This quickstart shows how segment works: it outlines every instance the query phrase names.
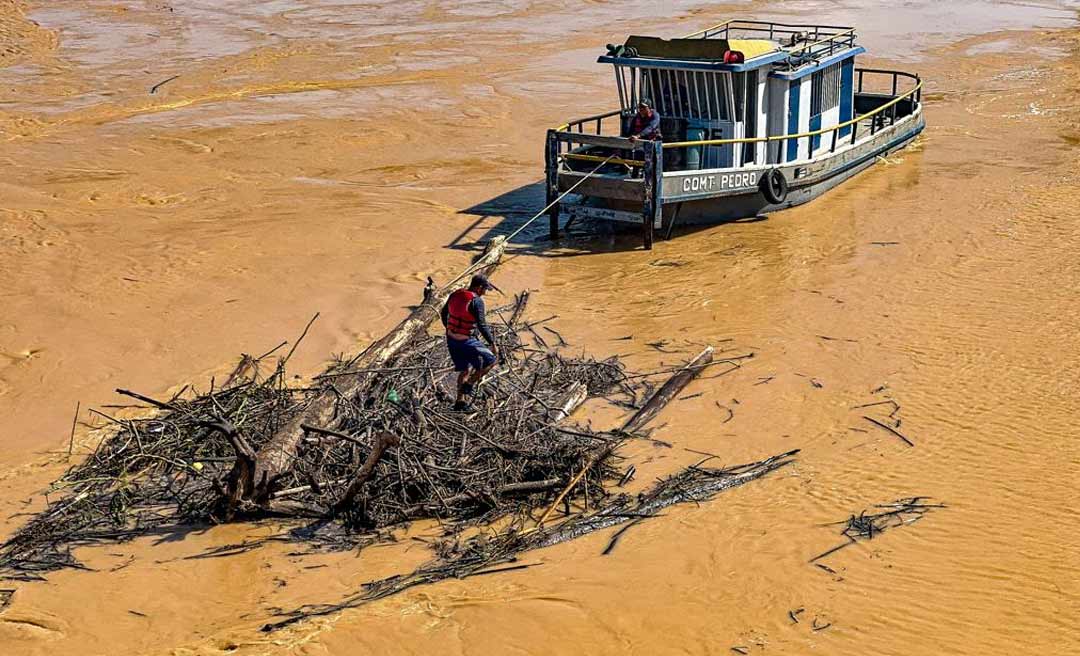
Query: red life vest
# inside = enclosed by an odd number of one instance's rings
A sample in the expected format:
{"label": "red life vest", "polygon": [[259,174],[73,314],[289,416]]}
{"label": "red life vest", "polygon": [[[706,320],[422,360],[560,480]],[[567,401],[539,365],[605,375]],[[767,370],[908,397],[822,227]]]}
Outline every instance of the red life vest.
{"label": "red life vest", "polygon": [[[655,113],[655,110],[650,110],[648,117],[643,117],[639,114],[635,113],[631,121],[630,134],[635,135],[639,135],[647,128]],[[651,134],[640,137],[647,140],[654,140],[660,137],[659,128]]]}
{"label": "red life vest", "polygon": [[454,292],[448,300],[448,314],[447,331],[459,335],[471,335],[476,323],[477,319],[470,309],[471,301],[477,297],[476,293],[466,289],[461,289]]}

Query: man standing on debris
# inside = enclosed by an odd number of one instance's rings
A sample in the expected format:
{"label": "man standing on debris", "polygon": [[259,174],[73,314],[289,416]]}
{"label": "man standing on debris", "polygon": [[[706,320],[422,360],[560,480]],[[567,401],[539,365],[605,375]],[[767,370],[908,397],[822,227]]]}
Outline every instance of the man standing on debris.
{"label": "man standing on debris", "polygon": [[[454,409],[460,411],[468,408],[466,397],[472,396],[476,386],[497,362],[497,348],[486,321],[483,296],[490,289],[497,289],[483,274],[474,275],[468,289],[459,289],[451,294],[441,312],[442,321],[446,329],[448,349],[458,376],[457,394]],[[492,348],[487,348],[476,337],[477,331]]]}

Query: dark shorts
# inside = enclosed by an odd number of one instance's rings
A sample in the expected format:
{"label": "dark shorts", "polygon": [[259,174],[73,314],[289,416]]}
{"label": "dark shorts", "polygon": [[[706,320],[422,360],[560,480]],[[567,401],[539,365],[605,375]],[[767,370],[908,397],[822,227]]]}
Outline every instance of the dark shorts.
{"label": "dark shorts", "polygon": [[495,363],[495,355],[478,338],[470,338],[466,340],[457,340],[447,337],[447,344],[450,355],[454,365],[454,371],[463,372],[471,368],[478,370],[486,368]]}

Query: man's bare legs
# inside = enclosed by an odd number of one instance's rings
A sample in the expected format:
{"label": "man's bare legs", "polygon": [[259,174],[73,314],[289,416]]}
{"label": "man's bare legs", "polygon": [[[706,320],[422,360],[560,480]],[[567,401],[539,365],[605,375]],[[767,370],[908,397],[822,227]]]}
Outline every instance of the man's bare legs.
{"label": "man's bare legs", "polygon": [[496,362],[491,362],[493,363],[481,369],[475,369],[471,368],[459,373],[458,378],[456,404],[462,403],[466,395],[472,393],[475,388],[482,380],[487,373],[495,366]]}
{"label": "man's bare legs", "polygon": [[467,369],[459,373],[457,381],[457,393],[455,401],[456,406],[462,404],[465,394],[465,389],[471,371]]}

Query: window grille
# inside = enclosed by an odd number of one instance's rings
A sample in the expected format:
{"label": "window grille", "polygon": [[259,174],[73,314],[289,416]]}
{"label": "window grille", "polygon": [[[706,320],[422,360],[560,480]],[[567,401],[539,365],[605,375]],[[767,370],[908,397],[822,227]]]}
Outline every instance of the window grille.
{"label": "window grille", "polygon": [[841,64],[837,63],[829,66],[812,74],[811,103],[810,115],[819,115],[839,106],[840,92],[840,80]]}
{"label": "window grille", "polygon": [[[639,99],[650,99],[655,109],[664,117],[716,121],[729,121],[727,86],[723,74],[706,71],[653,68],[628,68],[632,75],[627,75],[625,71],[617,73],[617,84],[621,82],[623,88],[619,98],[625,110],[635,110]],[[736,93],[739,98],[745,93],[745,88],[736,87]],[[745,86],[745,80],[741,74],[739,84]],[[635,80],[633,72],[638,73]]]}

